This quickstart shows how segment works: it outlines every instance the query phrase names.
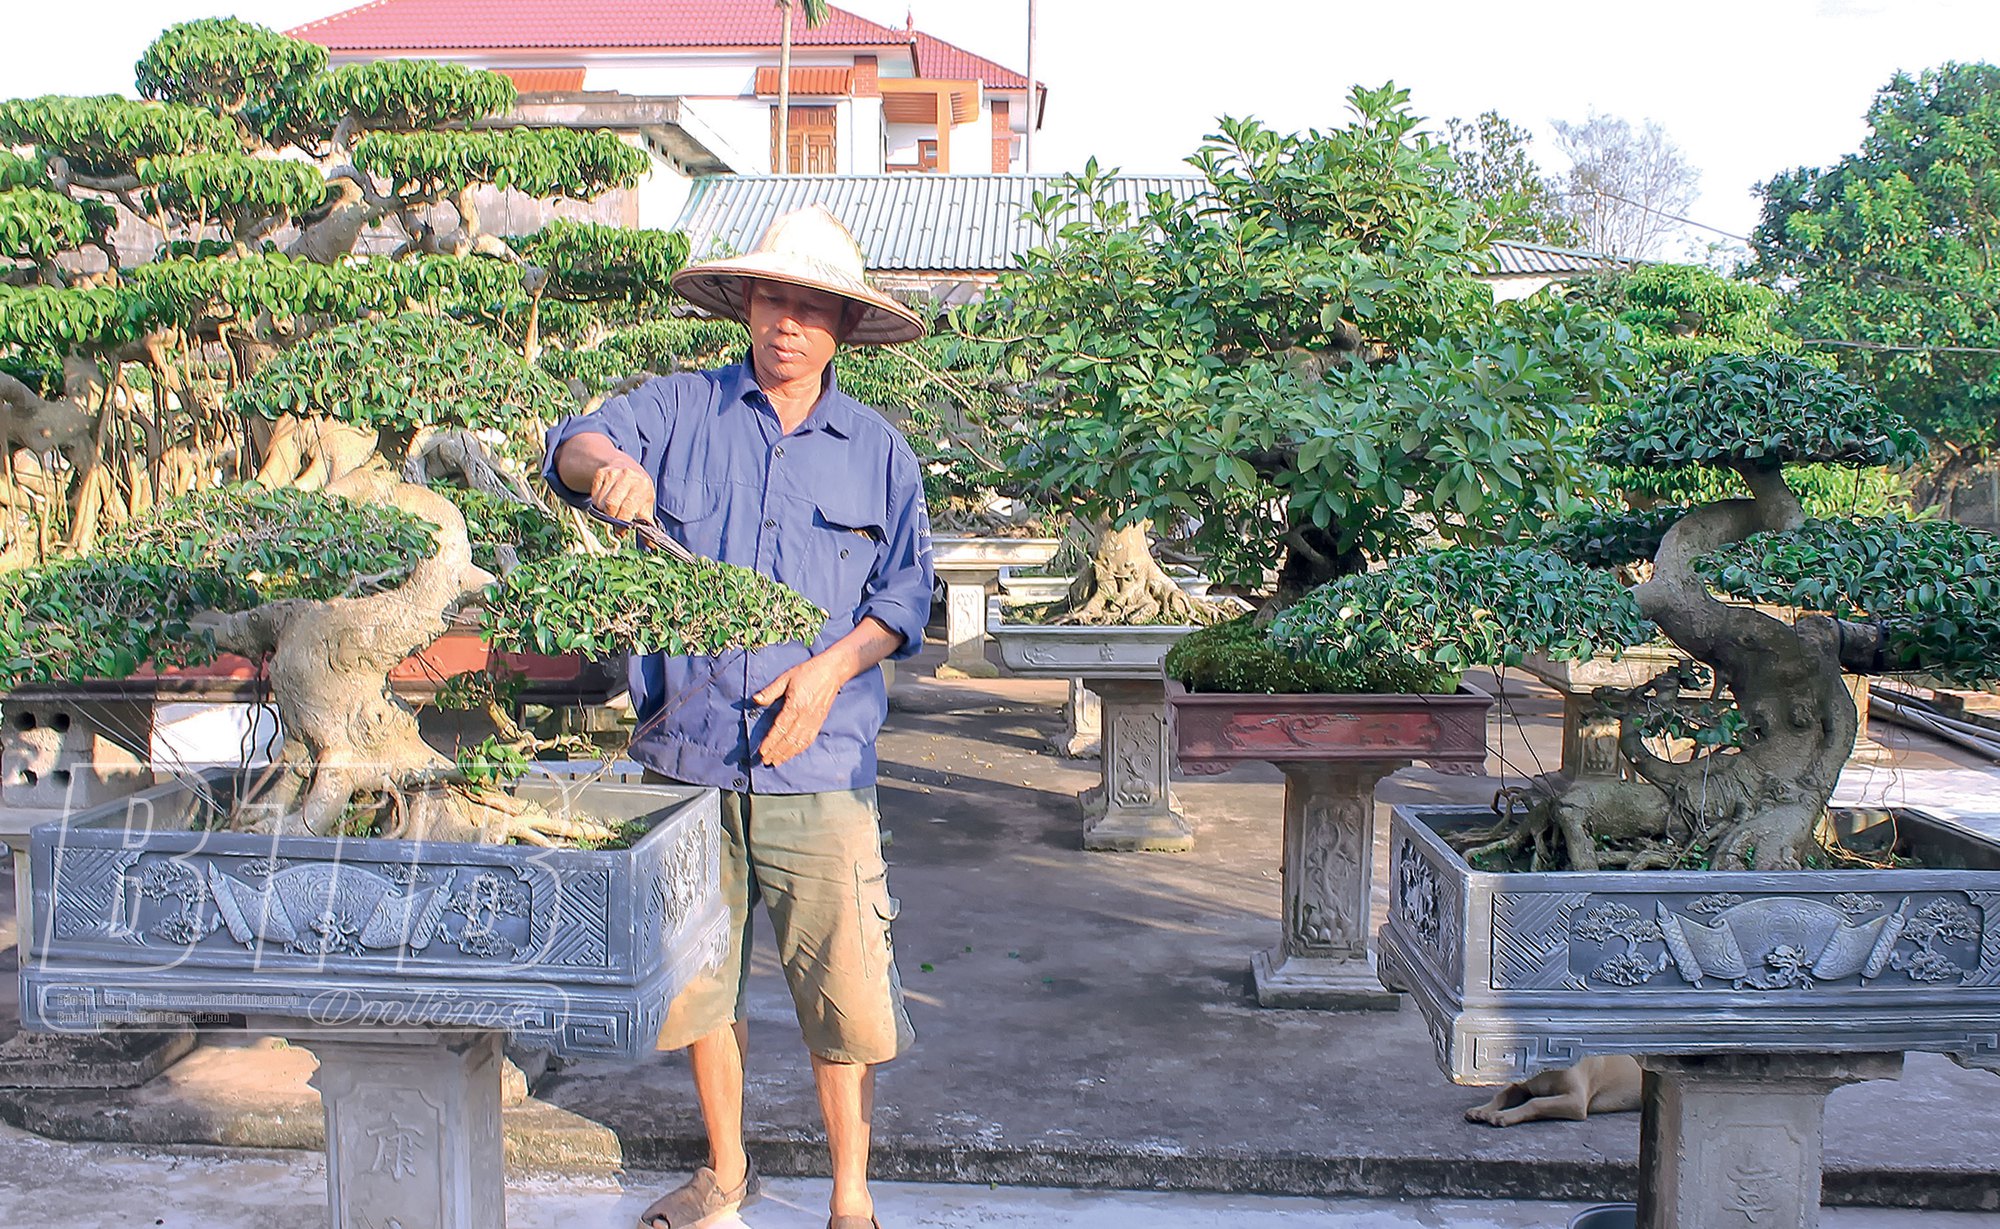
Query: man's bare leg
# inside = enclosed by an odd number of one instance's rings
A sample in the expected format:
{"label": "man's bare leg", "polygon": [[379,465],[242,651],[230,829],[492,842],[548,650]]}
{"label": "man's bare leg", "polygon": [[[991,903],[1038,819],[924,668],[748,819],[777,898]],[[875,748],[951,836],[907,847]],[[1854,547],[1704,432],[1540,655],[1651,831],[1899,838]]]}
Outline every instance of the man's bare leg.
{"label": "man's bare leg", "polygon": [[745,1077],[744,1062],[747,1051],[747,1024],[739,1021],[693,1042],[688,1049],[698,1101],[710,1143],[709,1166],[715,1172],[717,1185],[729,1191],[744,1181],[747,1169],[742,1127]]}
{"label": "man's bare leg", "polygon": [[874,1207],[867,1185],[874,1090],[874,1068],[868,1064],[833,1062],[815,1055],[811,1056],[816,1088],[828,1136],[833,1182],[830,1211],[833,1216],[873,1217]]}

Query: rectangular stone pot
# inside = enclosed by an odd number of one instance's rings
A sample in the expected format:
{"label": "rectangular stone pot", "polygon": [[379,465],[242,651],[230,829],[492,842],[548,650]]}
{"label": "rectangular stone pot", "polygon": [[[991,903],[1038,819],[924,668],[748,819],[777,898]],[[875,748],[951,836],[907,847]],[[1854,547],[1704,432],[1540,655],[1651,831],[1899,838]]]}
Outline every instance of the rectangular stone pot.
{"label": "rectangular stone pot", "polygon": [[728,915],[719,894],[719,801],[715,790],[673,786],[528,780],[517,791],[555,810],[652,825],[629,849],[600,851],[197,830],[238,787],[238,774],[221,769],[192,782],[165,784],[34,832],[31,843],[36,925],[21,963],[23,1018],[33,1028],[61,1031],[153,1022],[177,1013],[237,1015],[297,1024],[282,1030],[295,1037],[386,1027],[504,1030],[520,1045],[572,1055],[636,1056],[651,1051],[668,1000],[722,952]]}
{"label": "rectangular stone pot", "polygon": [[1484,808],[1398,807],[1391,822],[1390,912],[1377,940],[1384,982],[1410,991],[1427,1019],[1443,1070],[1460,1084],[1516,1081],[1589,1055],[1883,1054],[1913,1050],[1947,1053],[1972,1066],[2000,1065],[2000,845],[1914,811],[1857,813],[1843,839],[1853,848],[1885,847],[1891,837],[1936,869],[1722,872],[1705,871],[1490,873],[1473,870],[1439,834],[1489,825],[1494,817]]}
{"label": "rectangular stone pot", "polygon": [[1486,716],[1494,701],[1484,693],[1464,685],[1452,695],[1188,693],[1178,682],[1169,684],[1169,704],[1174,716],[1175,753],[1181,770],[1192,775],[1214,775],[1243,762],[1424,762],[1442,771],[1479,773],[1487,756]]}
{"label": "rectangular stone pot", "polygon": [[1164,682],[1162,667],[1165,655],[1179,639],[1195,629],[1190,625],[1104,626],[1046,625],[1007,622],[997,599],[988,605],[988,630],[1000,646],[1003,660],[1011,672],[1032,677],[1080,677],[1158,679]]}

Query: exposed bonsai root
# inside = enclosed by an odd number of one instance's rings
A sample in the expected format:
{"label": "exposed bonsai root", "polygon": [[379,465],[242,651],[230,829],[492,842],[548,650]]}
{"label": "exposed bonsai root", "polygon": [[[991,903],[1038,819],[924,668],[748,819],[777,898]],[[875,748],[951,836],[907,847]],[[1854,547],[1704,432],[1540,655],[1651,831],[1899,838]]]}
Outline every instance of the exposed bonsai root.
{"label": "exposed bonsai root", "polygon": [[1122,529],[1101,529],[1088,564],[1073,583],[1064,610],[1051,621],[1060,624],[1105,625],[1131,625],[1173,623],[1211,624],[1231,613],[1216,604],[1192,598],[1167,575],[1151,554],[1145,521]]}
{"label": "exposed bonsai root", "polygon": [[328,418],[285,415],[275,421],[263,450],[264,461],[254,480],[268,488],[310,490],[328,488],[375,457],[378,434]]}

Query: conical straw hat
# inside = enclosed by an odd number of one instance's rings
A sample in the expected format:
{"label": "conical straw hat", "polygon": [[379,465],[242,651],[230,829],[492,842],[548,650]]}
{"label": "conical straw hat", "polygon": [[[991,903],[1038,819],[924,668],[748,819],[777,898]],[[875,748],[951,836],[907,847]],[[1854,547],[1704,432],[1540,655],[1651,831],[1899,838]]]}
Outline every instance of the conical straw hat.
{"label": "conical straw hat", "polygon": [[861,248],[840,221],[823,206],[814,205],[780,216],[771,223],[753,253],[686,266],[670,279],[675,291],[712,314],[745,322],[745,279],[762,279],[822,290],[862,304],[866,311],[844,340],[851,344],[891,344],[921,338],[927,328],[917,313],[874,288],[866,279]]}

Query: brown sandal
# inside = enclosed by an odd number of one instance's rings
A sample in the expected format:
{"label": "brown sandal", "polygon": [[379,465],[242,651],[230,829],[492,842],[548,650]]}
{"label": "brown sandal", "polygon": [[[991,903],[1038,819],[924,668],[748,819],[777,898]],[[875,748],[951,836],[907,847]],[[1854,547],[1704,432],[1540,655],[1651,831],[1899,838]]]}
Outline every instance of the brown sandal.
{"label": "brown sandal", "polygon": [[731,1191],[720,1188],[714,1171],[706,1166],[697,1169],[688,1181],[656,1201],[641,1213],[637,1223],[638,1229],[703,1229],[761,1198],[761,1185],[752,1162],[747,1167],[744,1182]]}

